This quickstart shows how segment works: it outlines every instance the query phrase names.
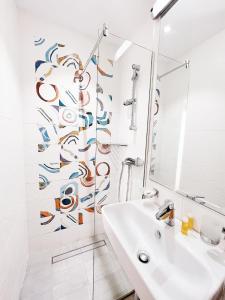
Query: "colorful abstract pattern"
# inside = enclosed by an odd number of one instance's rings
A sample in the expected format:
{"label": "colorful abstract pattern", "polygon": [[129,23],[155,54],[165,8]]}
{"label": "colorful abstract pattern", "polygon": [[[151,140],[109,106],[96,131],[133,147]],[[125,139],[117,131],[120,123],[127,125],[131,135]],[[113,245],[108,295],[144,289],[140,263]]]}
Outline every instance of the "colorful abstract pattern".
{"label": "colorful abstract pattern", "polygon": [[94,212],[101,214],[101,210],[107,199],[110,186],[110,163],[109,159],[111,134],[110,125],[112,116],[111,109],[112,94],[110,81],[113,76],[113,61],[106,57],[102,66],[97,63],[97,56],[93,56],[87,70],[83,73],[83,64],[79,54],[74,53],[65,55],[67,47],[61,43],[50,43],[47,39],[40,37],[34,41],[37,51],[35,66],[35,82],[37,110],[37,126],[39,135],[38,148],[38,155],[46,158],[38,164],[39,189],[40,197],[46,197],[51,205],[47,205],[40,211],[41,225],[50,228],[54,231],[63,230],[72,226],[83,225]]}

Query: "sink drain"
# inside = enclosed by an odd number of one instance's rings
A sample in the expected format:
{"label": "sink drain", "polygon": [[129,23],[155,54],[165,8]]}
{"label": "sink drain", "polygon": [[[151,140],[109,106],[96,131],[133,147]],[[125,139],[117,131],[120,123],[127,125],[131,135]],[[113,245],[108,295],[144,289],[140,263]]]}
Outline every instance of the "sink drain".
{"label": "sink drain", "polygon": [[140,262],[144,263],[148,263],[150,261],[150,257],[147,253],[143,251],[139,251],[137,256]]}

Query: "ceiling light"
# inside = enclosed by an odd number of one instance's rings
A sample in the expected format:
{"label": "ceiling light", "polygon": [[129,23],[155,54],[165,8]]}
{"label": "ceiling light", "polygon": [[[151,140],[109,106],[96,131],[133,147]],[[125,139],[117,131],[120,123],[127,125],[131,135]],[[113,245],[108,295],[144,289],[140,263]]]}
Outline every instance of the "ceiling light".
{"label": "ceiling light", "polygon": [[163,28],[164,32],[165,33],[169,33],[171,31],[171,27],[168,25],[164,26],[164,30]]}
{"label": "ceiling light", "polygon": [[128,40],[125,40],[122,44],[118,49],[115,54],[114,61],[117,61],[127,50],[132,44],[133,43]]}

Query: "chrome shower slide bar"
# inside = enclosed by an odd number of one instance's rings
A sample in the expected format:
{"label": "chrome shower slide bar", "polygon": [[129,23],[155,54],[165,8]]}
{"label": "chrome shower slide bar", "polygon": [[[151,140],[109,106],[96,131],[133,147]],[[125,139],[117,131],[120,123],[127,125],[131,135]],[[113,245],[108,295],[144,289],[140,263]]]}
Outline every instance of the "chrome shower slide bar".
{"label": "chrome shower slide bar", "polygon": [[135,64],[132,65],[133,74],[131,79],[133,83],[132,88],[132,95],[131,99],[124,101],[123,105],[126,106],[132,105],[131,118],[131,123],[129,127],[130,130],[135,130],[137,129],[136,122],[136,105],[137,101],[136,94],[136,84],[139,76],[140,66]]}

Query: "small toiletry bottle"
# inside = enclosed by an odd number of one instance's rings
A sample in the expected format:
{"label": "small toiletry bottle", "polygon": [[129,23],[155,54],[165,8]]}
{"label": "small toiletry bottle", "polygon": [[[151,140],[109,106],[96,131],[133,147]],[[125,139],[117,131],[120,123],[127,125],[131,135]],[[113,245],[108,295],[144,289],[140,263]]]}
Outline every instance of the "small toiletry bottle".
{"label": "small toiletry bottle", "polygon": [[181,227],[181,232],[183,235],[187,235],[188,233],[189,228],[188,219],[187,217],[183,217]]}
{"label": "small toiletry bottle", "polygon": [[188,225],[189,229],[193,229],[194,225],[194,219],[192,214],[190,212],[188,215]]}

